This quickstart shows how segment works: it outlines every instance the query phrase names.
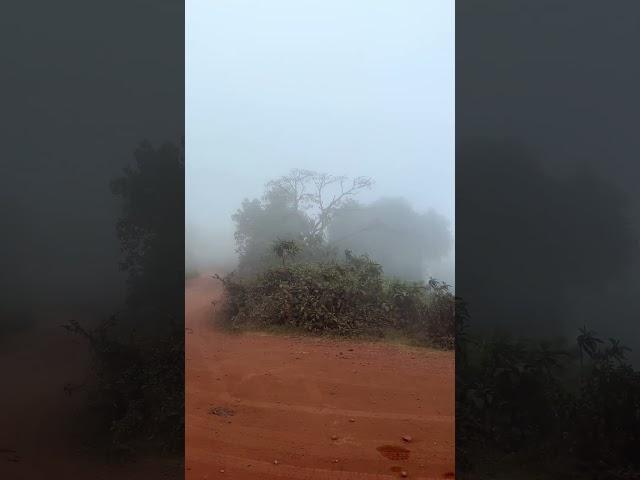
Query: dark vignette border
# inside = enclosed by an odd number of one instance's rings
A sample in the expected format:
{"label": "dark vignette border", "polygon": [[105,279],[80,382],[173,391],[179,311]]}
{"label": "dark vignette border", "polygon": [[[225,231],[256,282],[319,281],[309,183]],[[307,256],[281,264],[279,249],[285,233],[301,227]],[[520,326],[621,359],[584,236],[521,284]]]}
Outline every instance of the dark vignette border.
{"label": "dark vignette border", "polygon": [[117,0],[108,2],[59,1],[33,1],[5,3],[0,21],[2,77],[2,158],[0,170],[2,216],[0,292],[0,367],[3,392],[0,407],[0,478],[182,478],[183,436],[184,194],[184,1]]}
{"label": "dark vignette border", "polygon": [[457,363],[457,468],[459,478],[638,478],[637,447],[640,443],[640,342],[638,294],[640,283],[639,252],[640,202],[637,125],[639,65],[634,56],[640,40],[640,5],[626,0],[605,5],[597,1],[462,1],[456,7],[456,292],[460,297]]}

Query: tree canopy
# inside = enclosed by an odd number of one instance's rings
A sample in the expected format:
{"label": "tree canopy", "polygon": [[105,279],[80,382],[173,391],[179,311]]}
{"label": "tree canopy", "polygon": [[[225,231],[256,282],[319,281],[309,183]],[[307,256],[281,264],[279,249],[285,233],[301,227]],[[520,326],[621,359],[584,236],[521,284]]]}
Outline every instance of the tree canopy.
{"label": "tree canopy", "polygon": [[452,237],[448,220],[434,211],[423,213],[416,212],[407,201],[401,198],[385,198],[368,205],[362,205],[352,200],[337,211],[328,229],[328,236],[330,243],[340,250],[349,249],[359,254],[367,253],[384,267],[386,273],[390,275],[413,280],[424,280],[425,268],[430,261],[438,261],[450,253],[452,246]]}
{"label": "tree canopy", "polygon": [[240,259],[239,271],[248,271],[270,265],[274,261],[272,249],[273,243],[278,240],[298,242],[305,247],[299,258],[304,261],[329,256],[331,252],[327,248],[325,240],[328,226],[339,210],[360,191],[371,187],[373,181],[366,177],[358,177],[353,179],[305,170],[294,169],[287,175],[278,178],[268,183],[262,199],[244,200],[241,207],[232,217],[236,225],[235,238]]}
{"label": "tree canopy", "polygon": [[297,261],[337,259],[339,253],[349,248],[356,254],[367,254],[382,265],[389,275],[412,280],[424,280],[428,262],[440,261],[449,254],[453,244],[449,221],[434,211],[416,212],[406,200],[399,198],[381,199],[369,205],[362,205],[356,199],[358,193],[373,186],[373,180],[367,177],[351,178],[306,170],[293,169],[289,174],[268,182],[262,199],[245,200],[240,208],[232,217],[236,224],[235,238],[240,259],[239,272],[250,273],[265,267],[275,266],[277,262],[271,246],[277,241],[294,241],[302,247]]}

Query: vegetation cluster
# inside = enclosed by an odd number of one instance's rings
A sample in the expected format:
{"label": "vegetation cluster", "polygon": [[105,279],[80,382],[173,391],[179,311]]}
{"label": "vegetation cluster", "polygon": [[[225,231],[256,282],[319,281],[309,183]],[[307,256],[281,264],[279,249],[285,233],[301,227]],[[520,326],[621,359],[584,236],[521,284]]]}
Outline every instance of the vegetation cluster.
{"label": "vegetation cluster", "polygon": [[176,180],[184,177],[184,153],[181,147],[169,142],[157,148],[144,142],[135,152],[135,166],[125,170],[123,175],[112,182],[112,191],[121,198],[123,214],[116,226],[123,254],[122,269],[128,273],[127,303],[123,311],[103,321],[95,328],[89,328],[74,320],[64,327],[71,332],[88,340],[93,360],[93,380],[83,388],[88,394],[89,404],[98,419],[98,433],[112,453],[126,456],[132,453],[177,452],[184,447],[184,278],[184,183]]}
{"label": "vegetation cluster", "polygon": [[331,334],[343,336],[364,336],[383,337],[392,331],[422,345],[454,348],[453,296],[446,284],[433,280],[426,284],[385,278],[381,267],[365,255],[355,257],[347,250],[344,262],[312,263],[301,263],[272,268],[249,278],[238,278],[232,274],[222,279],[226,289],[226,300],[223,319],[231,328],[267,328],[278,327],[316,334]]}
{"label": "vegetation cluster", "polygon": [[[346,219],[353,218],[357,206],[354,197],[358,192],[371,186],[374,182],[364,177],[350,179],[304,170],[294,170],[288,175],[268,183],[263,200],[246,200],[235,215],[237,249],[240,259],[238,270],[221,279],[225,287],[226,297],[221,318],[226,325],[235,329],[258,328],[294,330],[314,334],[378,337],[389,335],[400,336],[414,343],[453,349],[454,341],[454,298],[449,286],[436,280],[415,281],[384,275],[383,267],[365,252],[356,254],[348,248],[341,253],[338,245],[329,234],[338,220],[349,223]],[[418,245],[423,231],[414,227],[413,243],[397,244],[408,239],[397,233],[384,232],[384,237],[370,237],[366,246],[383,243],[399,257],[412,254],[414,263],[419,266],[424,259],[424,247],[412,249],[406,245]],[[404,204],[394,205],[393,213],[401,212],[411,228],[419,218]]]}
{"label": "vegetation cluster", "polygon": [[458,299],[456,311],[456,446],[462,478],[497,478],[496,473],[511,469],[513,474],[536,471],[540,478],[636,478],[640,469],[640,374],[626,360],[627,349],[616,339],[603,340],[588,328],[581,328],[574,344],[561,340],[555,342],[515,339],[505,334],[485,335],[470,335],[466,306]]}

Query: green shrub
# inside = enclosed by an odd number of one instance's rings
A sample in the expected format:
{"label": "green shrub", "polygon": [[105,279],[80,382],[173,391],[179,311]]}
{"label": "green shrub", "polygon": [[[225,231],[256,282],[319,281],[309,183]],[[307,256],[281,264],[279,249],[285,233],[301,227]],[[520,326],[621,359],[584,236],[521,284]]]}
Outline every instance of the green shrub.
{"label": "green shrub", "polygon": [[233,274],[221,279],[225,285],[226,299],[223,320],[228,326],[235,328],[247,328],[285,327],[316,334],[358,335],[381,336],[389,329],[398,331],[420,343],[452,349],[454,334],[453,297],[446,285],[433,281],[427,285],[384,279],[382,267],[365,256],[354,256],[346,251],[346,261],[342,263],[297,263],[267,270],[253,277],[236,278]]}
{"label": "green shrub", "polygon": [[390,313],[393,319],[392,323],[393,327],[405,333],[421,343],[429,343],[443,348],[452,349],[454,345],[455,334],[454,315],[455,302],[448,285],[432,279],[425,285],[418,282],[407,282],[394,279],[388,283],[384,293]]}

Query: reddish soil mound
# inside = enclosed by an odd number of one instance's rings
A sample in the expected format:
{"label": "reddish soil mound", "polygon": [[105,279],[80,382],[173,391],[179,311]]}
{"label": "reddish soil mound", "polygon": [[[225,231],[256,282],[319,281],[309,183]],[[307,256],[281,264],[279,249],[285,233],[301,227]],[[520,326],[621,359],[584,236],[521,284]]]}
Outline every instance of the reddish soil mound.
{"label": "reddish soil mound", "polygon": [[213,301],[220,297],[220,283],[205,276],[187,282],[186,295],[186,478],[195,480],[221,478],[269,480],[274,479],[393,479],[406,472],[409,478],[434,479],[449,478],[454,468],[454,354],[386,344],[249,333],[233,335],[222,332],[213,327]]}

